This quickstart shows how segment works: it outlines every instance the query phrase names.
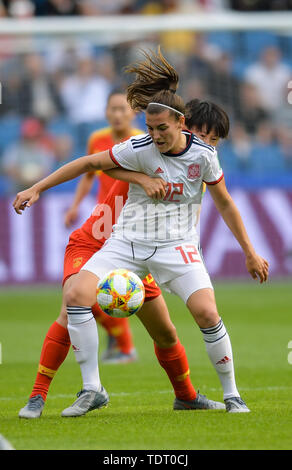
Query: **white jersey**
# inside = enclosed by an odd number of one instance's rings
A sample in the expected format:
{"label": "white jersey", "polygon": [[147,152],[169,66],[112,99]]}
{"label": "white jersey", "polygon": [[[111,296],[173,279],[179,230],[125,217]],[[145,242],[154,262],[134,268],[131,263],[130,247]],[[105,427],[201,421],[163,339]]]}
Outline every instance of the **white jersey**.
{"label": "white jersey", "polygon": [[201,205],[203,182],[207,184],[217,184],[223,177],[223,173],[219,163],[215,148],[206,144],[189,131],[182,131],[186,136],[186,148],[178,154],[165,153],[161,154],[153,142],[149,134],[132,137],[126,141],[113,147],[110,152],[111,157],[116,164],[125,169],[144,173],[152,177],[160,177],[167,182],[167,191],[164,199],[156,201],[147,196],[141,185],[130,184],[128,198],[114,227],[112,237],[148,245],[160,246],[188,239],[199,240],[195,227],[198,211]]}

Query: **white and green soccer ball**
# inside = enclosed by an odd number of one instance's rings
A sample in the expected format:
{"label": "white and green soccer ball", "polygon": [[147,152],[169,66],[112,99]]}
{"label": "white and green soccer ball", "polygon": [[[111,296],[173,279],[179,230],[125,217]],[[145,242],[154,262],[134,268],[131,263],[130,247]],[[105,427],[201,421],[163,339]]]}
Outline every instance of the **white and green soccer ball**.
{"label": "white and green soccer ball", "polygon": [[145,295],[145,290],[142,280],[134,273],[125,269],[116,269],[109,272],[98,282],[97,289],[97,302],[103,312],[104,312],[110,316],[119,318],[128,317],[138,312],[144,303]]}

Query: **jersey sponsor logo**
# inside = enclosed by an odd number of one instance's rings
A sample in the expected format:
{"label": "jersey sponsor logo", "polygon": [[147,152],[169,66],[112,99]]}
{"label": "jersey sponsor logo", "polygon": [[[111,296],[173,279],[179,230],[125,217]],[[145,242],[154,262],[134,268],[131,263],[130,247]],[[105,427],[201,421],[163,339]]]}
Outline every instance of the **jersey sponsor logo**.
{"label": "jersey sponsor logo", "polygon": [[73,266],[74,268],[78,268],[82,263],[83,259],[83,257],[80,257],[73,259]]}
{"label": "jersey sponsor logo", "polygon": [[155,174],[160,174],[165,172],[159,167],[158,167],[155,172]]}
{"label": "jersey sponsor logo", "polygon": [[201,176],[201,172],[200,165],[198,164],[191,164],[188,168],[188,178],[193,180],[194,179],[199,178]]}

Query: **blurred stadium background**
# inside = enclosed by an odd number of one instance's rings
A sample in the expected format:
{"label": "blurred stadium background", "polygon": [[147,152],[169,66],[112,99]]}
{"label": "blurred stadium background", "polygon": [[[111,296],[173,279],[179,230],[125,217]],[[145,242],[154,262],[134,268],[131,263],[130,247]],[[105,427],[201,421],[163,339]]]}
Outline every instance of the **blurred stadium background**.
{"label": "blurred stadium background", "polygon": [[[160,44],[165,55],[178,71],[181,78],[179,93],[186,101],[192,98],[209,99],[223,106],[232,119],[230,137],[219,145],[219,157],[226,177],[227,185],[240,210],[253,243],[260,254],[269,260],[272,278],[287,277],[292,275],[292,7],[290,0],[163,0],[159,1],[137,0],[81,0],[0,0],[0,76],[2,95],[0,110],[0,285],[56,283],[61,281],[64,249],[71,231],[65,228],[63,218],[76,186],[76,181],[65,184],[49,192],[21,218],[13,213],[11,203],[17,191],[23,189],[64,163],[86,153],[86,140],[93,130],[107,126],[104,116],[106,99],[112,89],[126,85],[123,67],[139,57],[139,48],[152,48]],[[241,279],[247,276],[240,248],[220,219],[207,194],[203,202],[201,236],[206,264],[213,279]],[[76,228],[87,218],[94,204],[96,187],[84,202]],[[144,128],[144,116],[138,115],[136,125]]]}

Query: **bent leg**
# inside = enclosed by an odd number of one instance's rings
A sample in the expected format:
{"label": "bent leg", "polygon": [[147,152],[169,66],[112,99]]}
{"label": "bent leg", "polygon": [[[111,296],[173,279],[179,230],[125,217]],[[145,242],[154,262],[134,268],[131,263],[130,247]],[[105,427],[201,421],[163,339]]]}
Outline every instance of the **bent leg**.
{"label": "bent leg", "polygon": [[231,397],[239,397],[239,393],[236,386],[231,342],[223,322],[218,313],[213,289],[209,283],[208,279],[204,272],[201,277],[199,271],[192,271],[170,283],[171,290],[182,297],[194,319],[202,332],[208,356],[218,376],[222,386],[224,399]]}
{"label": "bent leg", "polygon": [[162,295],[145,303],[140,311],[137,315],[154,341],[154,347],[156,356],[160,364],[165,370],[173,387],[176,398],[187,401],[193,401],[196,397],[196,392],[190,380],[190,372],[187,358],[184,347],[180,342],[173,324],[171,321],[167,307]]}
{"label": "bent leg", "polygon": [[195,320],[199,326],[203,336],[208,356],[217,373],[223,389],[223,399],[240,396],[236,386],[232,348],[230,338],[227,332],[224,324],[217,311],[214,293],[209,289],[203,289],[192,294],[187,301],[187,305]]}

